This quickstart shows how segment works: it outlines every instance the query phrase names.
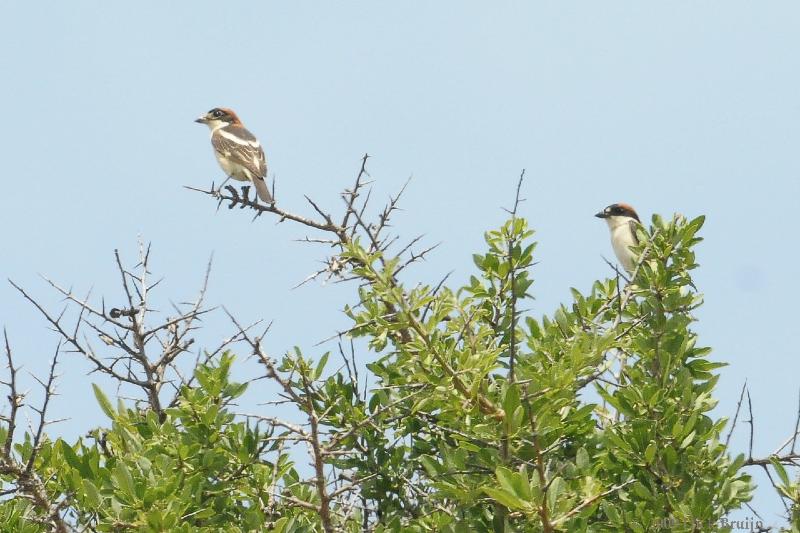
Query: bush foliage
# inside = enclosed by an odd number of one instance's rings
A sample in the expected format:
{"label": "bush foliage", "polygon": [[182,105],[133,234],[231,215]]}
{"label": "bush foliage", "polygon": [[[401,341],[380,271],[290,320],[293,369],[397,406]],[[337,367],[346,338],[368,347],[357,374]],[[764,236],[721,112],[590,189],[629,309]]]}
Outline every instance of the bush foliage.
{"label": "bush foliage", "polygon": [[[298,348],[275,361],[261,347],[269,342],[239,332],[302,421],[296,424],[278,417],[285,410],[265,407],[258,418],[237,415],[234,402],[247,388],[230,380],[234,349],[207,354],[171,401],[151,402],[115,401],[95,385],[95,395],[109,421],[74,443],[29,432],[17,442],[7,421],[0,431],[0,442],[8,442],[2,473],[5,485],[24,495],[0,502],[0,521],[6,531],[86,530],[127,531],[425,532],[520,531],[707,531],[727,529],[719,522],[750,499],[754,486],[745,469],[746,456],[731,454],[721,433],[727,421],[711,415],[720,362],[712,360],[692,329],[693,313],[702,302],[691,278],[702,219],[653,217],[651,227],[639,229],[639,263],[629,282],[622,274],[594,283],[587,295],[573,289],[573,300],[540,319],[525,312],[533,291],[534,241],[526,220],[514,215],[498,229],[485,233],[486,249],[474,256],[474,272],[463,287],[405,283],[400,273],[409,263],[356,235],[343,235],[334,273],[358,279],[356,304],[346,307],[355,352],[344,371],[330,372],[329,354],[306,355]],[[797,531],[798,488],[777,460],[774,467],[785,497],[792,502]]]}

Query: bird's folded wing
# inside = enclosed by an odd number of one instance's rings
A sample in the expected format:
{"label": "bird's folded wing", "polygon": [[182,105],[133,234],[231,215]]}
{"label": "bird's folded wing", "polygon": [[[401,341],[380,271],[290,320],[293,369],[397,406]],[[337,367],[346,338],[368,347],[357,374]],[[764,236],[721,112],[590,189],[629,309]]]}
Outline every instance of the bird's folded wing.
{"label": "bird's folded wing", "polygon": [[630,220],[629,223],[630,228],[633,241],[637,246],[639,244],[639,240],[637,234],[637,230],[640,225],[637,221],[633,220]]}
{"label": "bird's folded wing", "polygon": [[264,178],[268,172],[264,152],[259,142],[250,132],[243,128],[226,127],[216,131],[211,139],[214,150],[221,155],[246,168],[255,177]]}

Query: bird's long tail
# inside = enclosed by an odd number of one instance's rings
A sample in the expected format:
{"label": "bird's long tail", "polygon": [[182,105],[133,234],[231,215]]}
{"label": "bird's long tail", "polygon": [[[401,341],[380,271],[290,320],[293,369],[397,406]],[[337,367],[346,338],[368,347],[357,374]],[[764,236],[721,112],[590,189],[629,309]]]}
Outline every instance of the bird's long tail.
{"label": "bird's long tail", "polygon": [[255,177],[253,181],[258,197],[264,202],[268,204],[274,203],[274,200],[269,190],[266,182],[264,178],[259,177]]}

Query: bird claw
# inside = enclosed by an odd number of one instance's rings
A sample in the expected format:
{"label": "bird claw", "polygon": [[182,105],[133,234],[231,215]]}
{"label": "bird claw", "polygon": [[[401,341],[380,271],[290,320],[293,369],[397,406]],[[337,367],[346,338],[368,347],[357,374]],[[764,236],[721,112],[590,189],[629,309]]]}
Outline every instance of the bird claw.
{"label": "bird claw", "polygon": [[[243,200],[248,203],[250,200],[249,196],[250,186],[245,185],[241,188]],[[241,207],[242,208],[247,207],[243,203]]]}

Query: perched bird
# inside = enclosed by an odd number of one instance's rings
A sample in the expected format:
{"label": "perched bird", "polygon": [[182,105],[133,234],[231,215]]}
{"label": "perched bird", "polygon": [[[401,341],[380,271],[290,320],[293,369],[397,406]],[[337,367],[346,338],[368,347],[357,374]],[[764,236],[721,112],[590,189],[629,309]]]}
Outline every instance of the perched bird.
{"label": "perched bird", "polygon": [[259,198],[267,204],[275,203],[266,184],[267,165],[263,149],[255,136],[246,129],[234,111],[227,108],[214,108],[204,115],[195,120],[195,122],[207,125],[211,131],[211,141],[217,161],[228,177],[241,181],[252,181]]}
{"label": "perched bird", "polygon": [[638,244],[638,239],[636,235],[636,228],[640,223],[640,219],[632,206],[624,203],[616,203],[609,206],[594,216],[606,220],[610,231],[612,246],[617,258],[627,272],[632,273],[638,259],[630,248]]}

